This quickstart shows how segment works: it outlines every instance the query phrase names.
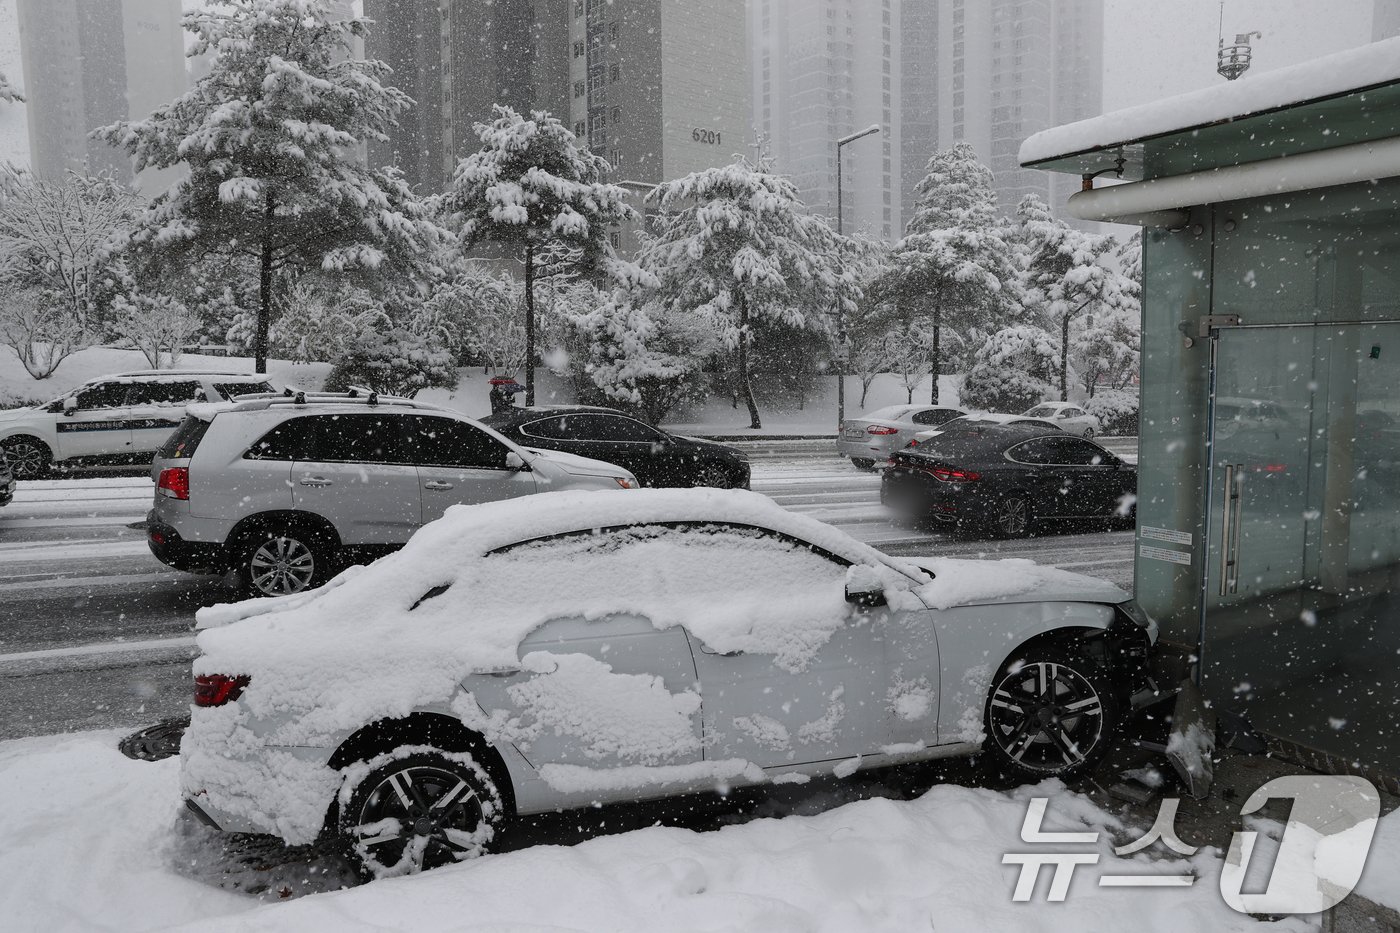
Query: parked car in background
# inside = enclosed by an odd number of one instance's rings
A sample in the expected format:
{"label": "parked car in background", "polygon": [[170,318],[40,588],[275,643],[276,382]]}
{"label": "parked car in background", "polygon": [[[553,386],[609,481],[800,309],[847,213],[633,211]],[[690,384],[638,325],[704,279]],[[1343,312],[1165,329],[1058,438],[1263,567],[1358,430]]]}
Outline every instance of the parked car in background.
{"label": "parked car in background", "polygon": [[11,467],[2,449],[0,449],[0,506],[8,505],[12,501],[16,487],[16,481]]}
{"label": "parked car in background", "polygon": [[614,409],[585,406],[542,406],[509,410],[485,419],[483,423],[520,445],[532,449],[556,450],[618,464],[633,473],[644,487],[688,487],[749,488],[751,467],[745,454],[735,448],[713,442],[671,434]]}
{"label": "parked car in background", "polygon": [[933,443],[895,453],[882,479],[881,501],[907,520],[933,519],[965,530],[1007,537],[1030,535],[1054,525],[1091,519],[1127,523],[1135,519],[1136,468],[1090,440],[1032,424],[1001,424],[943,435]]}
{"label": "parked car in background", "polygon": [[920,431],[911,438],[905,449],[923,447],[936,438],[953,435],[976,432],[1005,425],[1027,425],[1047,430],[1061,430],[1054,422],[1017,415],[998,413],[983,412],[963,416],[948,422],[936,429]]}
{"label": "parked car in background", "polygon": [[459,509],[413,538],[404,550],[302,598],[253,601],[201,611],[193,716],[181,748],[181,786],[188,808],[220,831],[276,834],[292,845],[334,838],[366,873],[384,878],[449,864],[490,852],[501,827],[517,816],[825,775],[980,751],[1004,773],[1035,782],[1092,769],[1126,721],[1157,634],[1156,625],[1125,593],[1102,581],[1024,562],[892,558],[822,522],[785,511],[766,497],[744,491],[672,489],[615,495],[550,494]]}
{"label": "parked car in background", "polygon": [[42,406],[0,412],[0,442],[18,479],[42,477],[54,466],[149,463],[156,452],[183,420],[185,405],[195,402],[215,402],[250,393],[271,392],[272,388],[265,375],[221,371],[157,370],[124,373],[95,379]]}
{"label": "parked car in background", "polygon": [[892,451],[903,448],[916,434],[968,414],[963,409],[951,406],[933,405],[895,405],[873,411],[843,422],[837,442],[837,450],[840,455],[851,459],[853,465],[859,469],[871,469],[876,463],[885,461]]}
{"label": "parked car in background", "polygon": [[1102,427],[1098,417],[1089,414],[1080,404],[1062,401],[1047,401],[1033,407],[1024,413],[1025,417],[1038,418],[1050,421],[1066,432],[1080,435],[1089,438],[1101,433]]}
{"label": "parked car in background", "polygon": [[289,595],[321,584],[349,557],[369,559],[400,547],[423,525],[441,517],[451,505],[478,503],[560,489],[618,490],[635,488],[637,479],[622,467],[565,453],[524,450],[478,422],[425,403],[353,392],[345,394],[307,393],[253,396],[229,403],[190,406],[186,419],[158,454],[151,470],[156,480],[154,507],[148,518],[148,546],[159,560],[179,570],[224,574],[236,570],[245,591],[254,596]]}

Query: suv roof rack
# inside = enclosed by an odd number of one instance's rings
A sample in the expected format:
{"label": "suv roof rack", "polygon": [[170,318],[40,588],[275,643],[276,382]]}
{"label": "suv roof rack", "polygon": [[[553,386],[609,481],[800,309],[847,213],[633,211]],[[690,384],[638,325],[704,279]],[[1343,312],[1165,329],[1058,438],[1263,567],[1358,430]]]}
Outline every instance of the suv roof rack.
{"label": "suv roof rack", "polygon": [[403,397],[384,395],[358,386],[345,392],[313,392],[286,385],[281,392],[243,394],[225,403],[215,403],[225,410],[264,410],[273,406],[290,405],[298,406],[343,404],[348,405],[389,406],[414,409],[444,411],[448,410],[439,406]]}

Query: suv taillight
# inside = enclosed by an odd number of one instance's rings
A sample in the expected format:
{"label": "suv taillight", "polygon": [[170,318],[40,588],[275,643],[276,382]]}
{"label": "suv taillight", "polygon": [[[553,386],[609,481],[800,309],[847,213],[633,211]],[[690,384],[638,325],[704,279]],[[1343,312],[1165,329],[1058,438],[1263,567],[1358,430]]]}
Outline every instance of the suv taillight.
{"label": "suv taillight", "polygon": [[250,677],[246,675],[234,676],[219,674],[195,676],[194,704],[200,707],[218,707],[237,699],[241,695],[242,691],[250,682]]}
{"label": "suv taillight", "polygon": [[158,477],[157,488],[163,495],[174,499],[189,500],[189,473],[188,468],[182,467],[162,469]]}

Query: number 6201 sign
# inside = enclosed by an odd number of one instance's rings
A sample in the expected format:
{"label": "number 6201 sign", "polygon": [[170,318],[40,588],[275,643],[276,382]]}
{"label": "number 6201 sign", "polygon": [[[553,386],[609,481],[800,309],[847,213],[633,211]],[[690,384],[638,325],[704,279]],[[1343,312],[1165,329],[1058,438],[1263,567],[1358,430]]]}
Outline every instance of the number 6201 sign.
{"label": "number 6201 sign", "polygon": [[722,145],[722,135],[719,131],[697,128],[692,130],[692,139],[696,142],[714,145]]}

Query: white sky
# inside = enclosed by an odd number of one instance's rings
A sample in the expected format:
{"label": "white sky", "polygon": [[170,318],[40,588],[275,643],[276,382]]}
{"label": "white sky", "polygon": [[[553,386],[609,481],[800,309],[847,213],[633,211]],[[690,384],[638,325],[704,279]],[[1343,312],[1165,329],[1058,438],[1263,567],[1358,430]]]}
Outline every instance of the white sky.
{"label": "white sky", "polygon": [[[1220,0],[1105,0],[1104,111],[1109,112],[1222,82],[1215,70],[1220,17]],[[1226,0],[1223,25],[1228,42],[1237,33],[1260,30],[1264,36],[1251,39],[1254,55],[1250,74],[1270,70],[1371,42],[1372,0]]]}

